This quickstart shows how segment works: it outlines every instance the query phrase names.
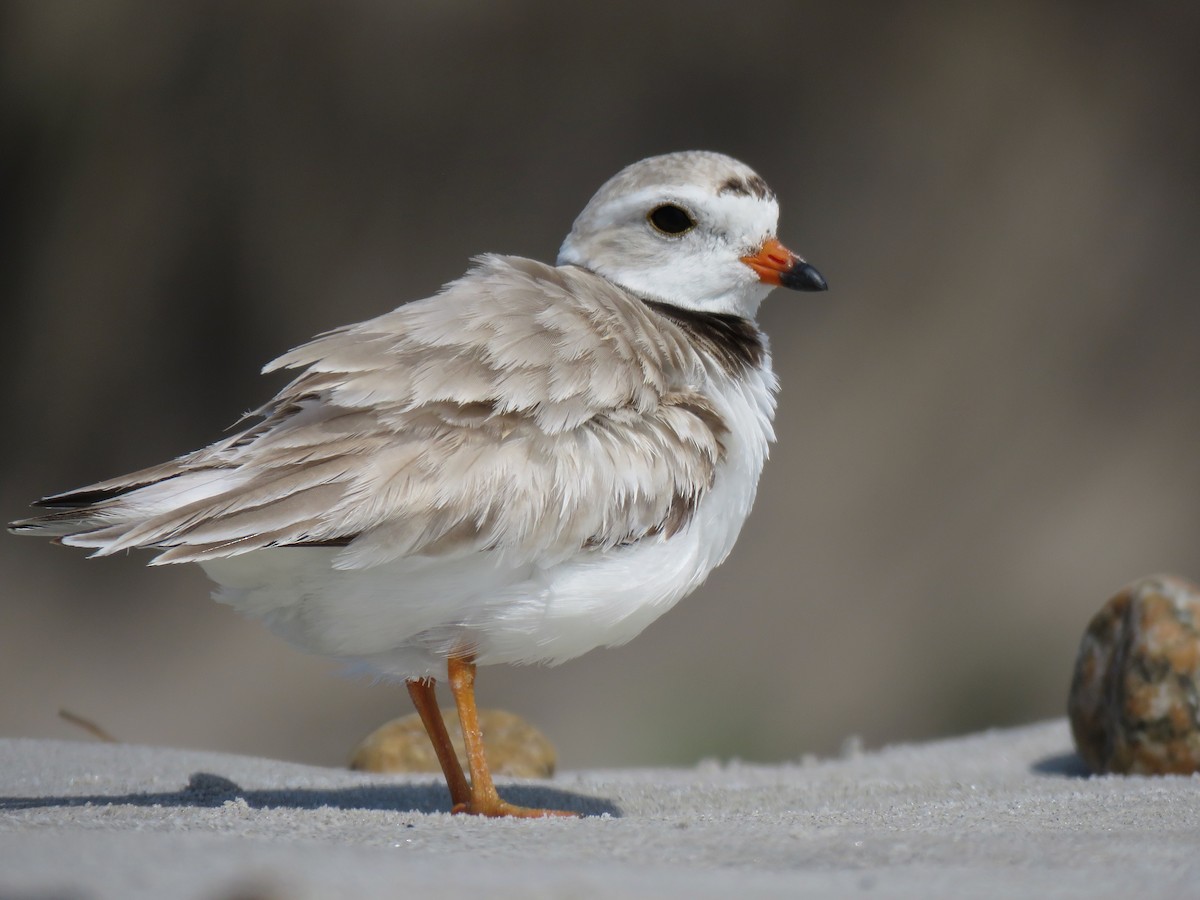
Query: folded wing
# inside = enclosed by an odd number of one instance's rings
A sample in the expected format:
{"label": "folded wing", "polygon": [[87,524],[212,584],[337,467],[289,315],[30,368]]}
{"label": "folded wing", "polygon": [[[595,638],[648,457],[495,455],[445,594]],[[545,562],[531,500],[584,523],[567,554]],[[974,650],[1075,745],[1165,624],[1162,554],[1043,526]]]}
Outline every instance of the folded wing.
{"label": "folded wing", "polygon": [[49,535],[104,555],[131,548],[159,549],[155,563],[203,561],[273,546],[341,546],[335,566],[359,569],[400,557],[498,551],[519,559],[551,561],[590,547],[600,549],[678,531],[688,524],[723,455],[724,423],[697,389],[706,369],[679,327],[636,298],[582,269],[489,255],[437,296],[322,336],[280,357],[266,369],[299,369],[297,377],[255,414],[261,421],[224,441],[153,468],[46,499],[47,515],[13,524],[16,531]]}

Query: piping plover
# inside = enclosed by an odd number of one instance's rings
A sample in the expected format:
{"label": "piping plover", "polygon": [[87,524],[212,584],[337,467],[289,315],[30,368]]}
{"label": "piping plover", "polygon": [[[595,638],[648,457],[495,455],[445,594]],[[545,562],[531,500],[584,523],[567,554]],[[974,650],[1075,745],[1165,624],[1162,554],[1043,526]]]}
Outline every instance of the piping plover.
{"label": "piping plover", "polygon": [[[39,500],[46,513],[11,525],[16,533],[50,536],[102,556],[138,547],[158,551],[150,564],[198,562],[220,587],[213,595],[307,650],[340,658],[386,678],[405,681],[441,761],[456,813],[532,816],[557,812],[512,806],[499,798],[488,770],[473,699],[477,663],[560,663],[597,647],[624,644],[700,584],[731,550],[750,508],[771,439],[776,386],[766,339],[755,322],[756,308],[773,287],[824,291],[819,272],[777,241],[777,197],[750,167],[716,152],[682,152],[637,161],[604,184],[576,219],[554,266],[518,257],[485,255],[436,295],[318,337],[274,360],[264,371],[293,370],[296,377],[231,437],[162,465]],[[434,679],[447,671],[468,746],[469,781],[452,750],[434,695]]]}

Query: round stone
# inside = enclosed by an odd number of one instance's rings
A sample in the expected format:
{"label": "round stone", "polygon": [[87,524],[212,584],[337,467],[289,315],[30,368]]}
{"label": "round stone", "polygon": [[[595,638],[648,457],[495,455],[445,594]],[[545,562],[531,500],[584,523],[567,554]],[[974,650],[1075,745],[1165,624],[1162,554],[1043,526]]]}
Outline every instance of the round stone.
{"label": "round stone", "polygon": [[1087,765],[1096,773],[1150,774],[1187,774],[1200,771],[1200,587],[1174,575],[1144,577],[1121,590],[1094,616],[1082,639],[1072,679],[1068,710],[1076,746]]}
{"label": "round stone", "polygon": [[[553,746],[543,733],[515,714],[501,710],[480,710],[478,714],[485,741],[487,759],[492,775],[528,778],[547,778],[554,774],[556,754]],[[419,717],[416,713],[386,722],[365,738],[353,752],[349,767],[356,770],[385,773],[440,773],[441,769],[429,738]],[[460,761],[466,770],[465,751],[461,728],[456,710],[448,709],[442,712],[450,738]]]}

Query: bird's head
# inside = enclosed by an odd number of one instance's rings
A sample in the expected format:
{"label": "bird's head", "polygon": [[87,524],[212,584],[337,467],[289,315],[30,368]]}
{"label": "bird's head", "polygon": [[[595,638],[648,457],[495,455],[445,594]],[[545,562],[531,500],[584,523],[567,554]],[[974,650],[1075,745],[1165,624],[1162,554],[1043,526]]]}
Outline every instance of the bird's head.
{"label": "bird's head", "polygon": [[778,241],[776,234],[779,209],[776,197],[760,176],[743,163],[718,153],[691,151],[648,158],[628,166],[603,185],[578,216],[559,253],[558,264],[583,266],[641,297],[699,311],[753,317],[766,294],[775,286],[801,290],[826,290],[826,283],[817,270]]}

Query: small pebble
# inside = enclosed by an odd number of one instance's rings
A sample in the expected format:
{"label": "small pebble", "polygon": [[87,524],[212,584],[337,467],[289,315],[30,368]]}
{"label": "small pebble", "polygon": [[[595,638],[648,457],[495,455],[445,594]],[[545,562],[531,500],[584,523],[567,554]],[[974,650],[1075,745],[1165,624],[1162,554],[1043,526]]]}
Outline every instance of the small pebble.
{"label": "small pebble", "polygon": [[[493,775],[528,778],[547,778],[553,775],[556,763],[556,752],[546,736],[521,717],[503,710],[480,710],[478,714],[484,737],[489,767]],[[364,738],[352,754],[350,768],[363,771],[386,773],[440,773],[441,769],[419,715],[412,714],[389,721]],[[455,751],[466,769],[465,750],[457,711],[447,709],[442,712]]]}
{"label": "small pebble", "polygon": [[1081,641],[1068,702],[1068,710],[1077,750],[1093,772],[1131,774],[1188,774],[1200,771],[1200,587],[1174,575],[1144,577],[1126,587],[1104,605],[1090,623]]}

